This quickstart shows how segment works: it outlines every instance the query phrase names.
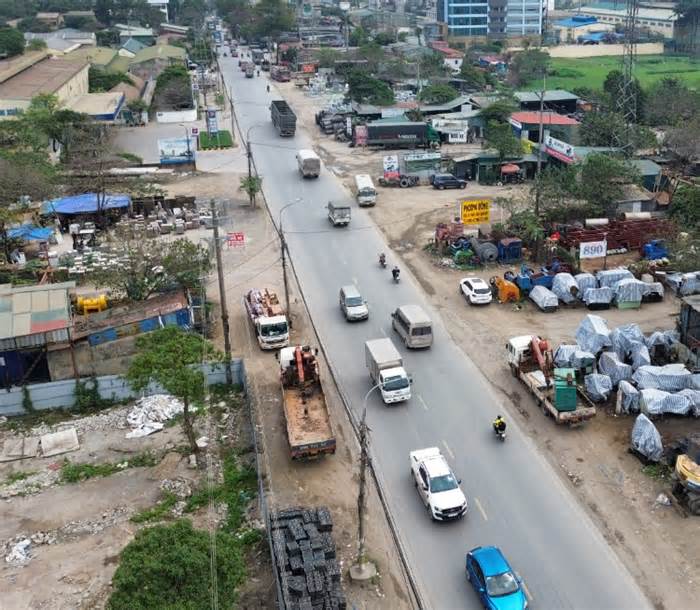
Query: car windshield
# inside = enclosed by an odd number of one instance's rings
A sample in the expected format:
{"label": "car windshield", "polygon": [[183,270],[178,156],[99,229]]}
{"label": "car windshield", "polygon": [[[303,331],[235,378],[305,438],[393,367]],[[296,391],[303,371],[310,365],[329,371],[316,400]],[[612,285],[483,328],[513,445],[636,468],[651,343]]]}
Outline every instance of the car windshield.
{"label": "car windshield", "polygon": [[430,483],[430,492],[435,493],[449,491],[457,488],[458,484],[455,478],[452,474],[448,474],[442,476],[431,478]]}
{"label": "car windshield", "polygon": [[514,575],[510,572],[505,572],[495,576],[486,577],[486,587],[488,594],[492,597],[498,597],[513,594],[520,588],[518,582]]}
{"label": "car windshield", "polygon": [[345,303],[346,301],[346,306],[351,307],[355,307],[363,305],[363,301],[362,297],[347,297]]}
{"label": "car windshield", "polygon": [[409,382],[407,378],[399,376],[394,376],[390,377],[384,378],[382,387],[386,391],[392,391],[404,389],[409,386]]}
{"label": "car windshield", "polygon": [[272,337],[282,335],[288,332],[287,323],[285,322],[280,322],[282,323],[270,324],[262,326],[261,331],[262,336],[267,337]]}
{"label": "car windshield", "polygon": [[477,287],[473,289],[474,293],[479,295],[490,294],[490,289],[486,287]]}

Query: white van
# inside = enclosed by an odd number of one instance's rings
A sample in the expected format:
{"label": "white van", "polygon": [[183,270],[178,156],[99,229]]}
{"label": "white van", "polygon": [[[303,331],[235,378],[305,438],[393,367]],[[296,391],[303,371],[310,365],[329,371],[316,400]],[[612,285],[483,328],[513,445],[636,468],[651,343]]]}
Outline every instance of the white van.
{"label": "white van", "polygon": [[320,157],[312,150],[308,149],[302,149],[297,152],[296,157],[299,171],[304,178],[316,178],[320,175],[321,163]]}
{"label": "white van", "polygon": [[356,196],[359,206],[373,206],[376,202],[377,193],[372,180],[370,176],[366,174],[355,175]]}
{"label": "white van", "polygon": [[405,305],[397,308],[392,314],[392,327],[402,339],[407,348],[426,348],[431,346],[433,341],[432,327],[432,323],[430,319],[423,309],[417,305]]}

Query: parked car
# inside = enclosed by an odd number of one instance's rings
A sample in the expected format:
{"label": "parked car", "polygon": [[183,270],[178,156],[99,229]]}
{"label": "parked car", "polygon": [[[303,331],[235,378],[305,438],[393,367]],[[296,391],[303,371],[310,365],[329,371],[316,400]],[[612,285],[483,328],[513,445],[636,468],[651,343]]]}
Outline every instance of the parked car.
{"label": "parked car", "polygon": [[499,548],[492,546],[477,547],[468,552],[466,556],[466,576],[472,585],[482,604],[487,610],[525,610],[528,606],[522,580],[512,569]]}
{"label": "parked car", "polygon": [[442,190],[448,188],[458,188],[462,189],[466,188],[467,182],[464,180],[456,178],[453,174],[437,174],[431,177],[431,182],[434,188]]}
{"label": "parked car", "polygon": [[466,514],[468,506],[466,498],[460,487],[461,482],[455,477],[446,460],[437,447],[410,451],[411,473],[417,490],[430,515],[433,520],[444,521],[461,518]]}
{"label": "parked car", "polygon": [[469,304],[473,305],[482,304],[489,304],[492,300],[492,294],[490,286],[482,279],[477,277],[468,277],[460,280],[460,290]]}

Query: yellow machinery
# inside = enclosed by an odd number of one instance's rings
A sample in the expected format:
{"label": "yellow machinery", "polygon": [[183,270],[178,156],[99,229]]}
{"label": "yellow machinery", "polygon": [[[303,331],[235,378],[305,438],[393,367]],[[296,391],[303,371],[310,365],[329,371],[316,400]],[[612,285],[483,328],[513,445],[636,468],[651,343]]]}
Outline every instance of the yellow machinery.
{"label": "yellow machinery", "polygon": [[677,457],[675,467],[675,474],[678,479],[673,491],[674,495],[687,506],[689,510],[693,515],[700,516],[700,464],[693,460],[691,456],[687,454],[682,454]]}
{"label": "yellow machinery", "polygon": [[506,280],[499,276],[495,276],[490,279],[490,283],[496,286],[497,292],[497,296],[499,303],[516,302],[520,301],[520,292],[518,286],[512,282]]}
{"label": "yellow machinery", "polygon": [[98,313],[107,309],[108,308],[107,299],[105,293],[94,297],[88,297],[78,296],[76,300],[76,309],[79,314],[85,314]]}

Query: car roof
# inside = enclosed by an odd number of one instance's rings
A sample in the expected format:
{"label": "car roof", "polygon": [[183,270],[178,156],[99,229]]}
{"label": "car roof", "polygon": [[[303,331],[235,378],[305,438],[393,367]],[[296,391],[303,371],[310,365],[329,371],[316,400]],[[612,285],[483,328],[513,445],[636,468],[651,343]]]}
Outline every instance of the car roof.
{"label": "car roof", "polygon": [[462,278],[461,282],[468,281],[475,284],[486,284],[485,280],[481,278],[477,277],[464,277],[466,278]]}
{"label": "car roof", "polygon": [[499,548],[491,546],[479,547],[471,551],[472,556],[477,560],[483,571],[485,576],[494,576],[511,570],[510,566]]}
{"label": "car roof", "polygon": [[442,455],[437,455],[423,460],[423,463],[427,469],[429,477],[434,477],[447,475],[451,473],[449,466]]}
{"label": "car roof", "polygon": [[350,285],[345,285],[341,288],[343,292],[346,297],[356,297],[354,296],[360,297],[361,295],[357,287],[353,284],[348,284]]}
{"label": "car roof", "polygon": [[451,174],[447,173],[443,173],[439,174],[436,174],[435,177],[438,178],[451,178],[455,177]]}

